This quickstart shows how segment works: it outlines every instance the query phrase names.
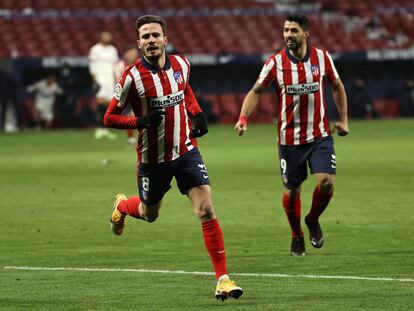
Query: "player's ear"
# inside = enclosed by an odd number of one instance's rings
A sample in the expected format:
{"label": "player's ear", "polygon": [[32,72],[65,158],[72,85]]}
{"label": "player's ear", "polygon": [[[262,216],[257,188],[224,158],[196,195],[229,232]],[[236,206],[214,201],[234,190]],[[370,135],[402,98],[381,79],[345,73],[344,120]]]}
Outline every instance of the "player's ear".
{"label": "player's ear", "polygon": [[168,38],[166,35],[164,38],[164,46],[167,46],[168,42]]}
{"label": "player's ear", "polygon": [[308,31],[307,29],[304,33],[305,38],[308,38],[310,35],[309,29]]}
{"label": "player's ear", "polygon": [[138,49],[141,49],[140,42],[139,38],[136,42],[137,44]]}

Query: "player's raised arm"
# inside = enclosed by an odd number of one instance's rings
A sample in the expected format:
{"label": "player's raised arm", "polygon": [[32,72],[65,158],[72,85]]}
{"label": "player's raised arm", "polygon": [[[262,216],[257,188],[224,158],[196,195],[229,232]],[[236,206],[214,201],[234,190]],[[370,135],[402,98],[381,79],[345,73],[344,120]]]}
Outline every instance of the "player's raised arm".
{"label": "player's raised arm", "polygon": [[135,116],[124,116],[122,113],[128,102],[135,101],[137,100],[138,96],[133,80],[128,72],[124,72],[123,76],[115,88],[115,93],[104,115],[103,121],[105,126],[108,127],[122,129],[142,129],[152,127],[158,127],[162,120],[165,110],[152,110],[144,116],[137,117]]}
{"label": "player's raised arm", "polygon": [[105,126],[113,128],[124,129],[134,129],[155,128],[159,126],[162,120],[164,114],[165,116],[165,110],[156,110],[150,111],[147,115],[139,117],[131,116],[125,116],[121,114],[123,109],[117,105],[117,101],[114,97],[111,102],[104,116],[104,122]]}
{"label": "player's raised arm", "polygon": [[243,135],[247,128],[247,119],[253,111],[257,105],[262,94],[265,88],[261,84],[256,82],[252,89],[248,92],[243,102],[240,114],[239,119],[234,128],[239,136]]}
{"label": "player's raised arm", "polygon": [[345,136],[349,133],[348,122],[347,102],[347,98],[345,88],[340,78],[338,78],[332,82],[332,90],[334,101],[336,105],[339,115],[339,119],[336,123],[333,128],[333,132],[337,131],[339,136]]}
{"label": "player's raised arm", "polygon": [[191,113],[192,116],[198,115],[197,114],[202,112],[202,111],[199,105],[192,89],[190,85],[187,83],[184,93],[185,95],[185,105],[186,109]]}

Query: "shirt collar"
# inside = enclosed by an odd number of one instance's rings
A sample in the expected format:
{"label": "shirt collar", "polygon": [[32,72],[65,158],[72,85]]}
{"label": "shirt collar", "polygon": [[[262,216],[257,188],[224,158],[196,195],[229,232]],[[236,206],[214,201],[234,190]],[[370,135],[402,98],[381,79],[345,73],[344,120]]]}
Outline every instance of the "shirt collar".
{"label": "shirt collar", "polygon": [[157,67],[154,66],[145,59],[145,57],[142,57],[142,63],[146,69],[150,70],[152,73],[156,73],[162,70],[167,70],[171,68],[171,62],[167,53],[166,56],[166,61],[164,67],[161,69]]}
{"label": "shirt collar", "polygon": [[311,49],[310,45],[307,45],[307,50],[305,56],[304,55],[303,59],[299,60],[292,55],[291,56],[289,49],[287,48],[286,47],[285,52],[290,60],[294,63],[296,63],[300,61],[303,62],[307,62],[309,60]]}

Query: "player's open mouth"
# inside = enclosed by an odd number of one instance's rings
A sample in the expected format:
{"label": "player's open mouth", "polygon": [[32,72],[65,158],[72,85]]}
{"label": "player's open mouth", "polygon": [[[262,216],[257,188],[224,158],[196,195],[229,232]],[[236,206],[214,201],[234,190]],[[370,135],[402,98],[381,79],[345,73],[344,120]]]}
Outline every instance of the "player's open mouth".
{"label": "player's open mouth", "polygon": [[287,40],[287,42],[286,42],[288,47],[291,48],[293,48],[297,46],[297,42],[294,40]]}
{"label": "player's open mouth", "polygon": [[152,47],[148,47],[147,50],[148,52],[149,50],[149,52],[158,50],[158,47],[156,46],[150,46]]}

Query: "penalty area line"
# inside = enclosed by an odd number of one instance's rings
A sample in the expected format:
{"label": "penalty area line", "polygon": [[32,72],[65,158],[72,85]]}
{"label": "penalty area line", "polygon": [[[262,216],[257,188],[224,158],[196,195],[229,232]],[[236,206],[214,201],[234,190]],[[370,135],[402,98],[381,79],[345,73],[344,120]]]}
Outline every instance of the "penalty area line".
{"label": "penalty area line", "polygon": [[[201,275],[216,275],[212,272],[193,271],[171,270],[147,269],[117,268],[103,268],[59,267],[45,267],[23,266],[3,266],[2,269],[13,270],[40,271],[60,271],[83,272],[122,272],[145,273],[174,274]],[[231,275],[246,277],[282,278],[291,278],[314,279],[350,280],[382,281],[405,282],[414,282],[414,278],[402,278],[380,277],[351,276],[339,275],[334,275],[290,274],[266,273],[231,273]]]}

